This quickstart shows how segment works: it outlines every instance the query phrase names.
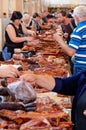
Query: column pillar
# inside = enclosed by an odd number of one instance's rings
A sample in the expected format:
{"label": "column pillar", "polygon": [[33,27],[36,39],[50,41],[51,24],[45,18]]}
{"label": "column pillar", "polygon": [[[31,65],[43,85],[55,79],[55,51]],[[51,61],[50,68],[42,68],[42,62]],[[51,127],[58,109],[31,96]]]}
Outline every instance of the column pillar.
{"label": "column pillar", "polygon": [[2,16],[2,8],[3,2],[4,1],[0,0],[0,19]]}
{"label": "column pillar", "polygon": [[23,10],[23,0],[13,0],[16,1],[15,6],[16,4],[16,9],[17,11],[21,11],[22,14]]}
{"label": "column pillar", "polygon": [[31,16],[32,15],[32,11],[33,5],[32,4],[32,0],[28,0],[29,5],[27,6],[29,6],[28,8],[28,12]]}

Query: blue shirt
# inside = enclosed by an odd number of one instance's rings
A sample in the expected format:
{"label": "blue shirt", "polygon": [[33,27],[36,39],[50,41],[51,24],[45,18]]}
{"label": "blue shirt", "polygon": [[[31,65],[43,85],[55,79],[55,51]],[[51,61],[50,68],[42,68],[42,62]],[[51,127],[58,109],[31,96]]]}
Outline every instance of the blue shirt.
{"label": "blue shirt", "polygon": [[86,21],[81,21],[83,22],[80,22],[74,30],[71,36],[71,39],[69,43],[69,47],[74,49],[75,50],[76,50],[74,63],[74,67],[85,68],[86,68]]}

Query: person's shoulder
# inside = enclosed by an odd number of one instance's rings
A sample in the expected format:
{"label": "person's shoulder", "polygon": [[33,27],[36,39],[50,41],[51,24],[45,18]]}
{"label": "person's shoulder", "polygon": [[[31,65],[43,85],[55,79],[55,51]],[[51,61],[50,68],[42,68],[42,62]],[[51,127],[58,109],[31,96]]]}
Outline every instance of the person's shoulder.
{"label": "person's shoulder", "polygon": [[7,28],[12,27],[13,27],[13,24],[11,23],[10,22],[7,26]]}
{"label": "person's shoulder", "polygon": [[6,28],[6,30],[9,30],[14,28],[14,25],[11,23],[9,23]]}
{"label": "person's shoulder", "polygon": [[75,29],[76,26],[74,18],[71,18],[70,21]]}

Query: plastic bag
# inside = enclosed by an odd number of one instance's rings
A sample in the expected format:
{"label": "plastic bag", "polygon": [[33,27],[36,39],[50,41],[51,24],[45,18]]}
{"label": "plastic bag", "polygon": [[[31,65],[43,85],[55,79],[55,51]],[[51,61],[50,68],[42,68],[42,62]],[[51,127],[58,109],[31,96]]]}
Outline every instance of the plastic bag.
{"label": "plastic bag", "polygon": [[14,82],[8,85],[7,87],[9,95],[13,98],[11,99],[14,100],[22,102],[25,104],[30,103],[28,102],[32,102],[36,100],[36,93],[31,84],[27,82],[23,81],[16,81],[18,82]]}

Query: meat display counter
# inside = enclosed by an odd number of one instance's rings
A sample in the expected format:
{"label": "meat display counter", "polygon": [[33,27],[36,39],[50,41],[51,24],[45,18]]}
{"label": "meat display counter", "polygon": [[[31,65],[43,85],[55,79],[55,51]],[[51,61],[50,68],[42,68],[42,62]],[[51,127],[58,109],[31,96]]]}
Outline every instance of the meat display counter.
{"label": "meat display counter", "polygon": [[[37,94],[37,97],[35,102],[36,104],[36,110],[27,112],[22,110],[13,111],[4,109],[0,110],[0,129],[7,130],[72,130],[72,127],[73,125],[70,118],[70,114],[69,110],[71,110],[71,102],[70,97],[65,97],[67,96],[56,94],[58,93],[50,92],[42,88],[39,87],[41,86],[34,85],[33,87]],[[4,62],[0,62],[0,66],[1,65],[9,64],[17,66],[20,71],[21,76],[22,75],[26,73],[45,74],[51,75],[54,77],[68,77],[70,70],[69,62],[68,61],[68,57],[63,51],[56,41],[54,40],[52,36],[54,32],[54,31],[51,30],[39,36],[37,37],[39,38],[30,43],[25,44],[21,51],[20,52],[16,54],[17,53],[14,54],[12,59],[10,61]],[[6,80],[8,85],[9,84],[15,82],[16,82],[20,79],[18,78],[7,78]],[[25,57],[23,52],[23,55],[22,52],[26,51],[35,52],[33,55]],[[36,40],[36,44],[32,44],[35,42]]]}

